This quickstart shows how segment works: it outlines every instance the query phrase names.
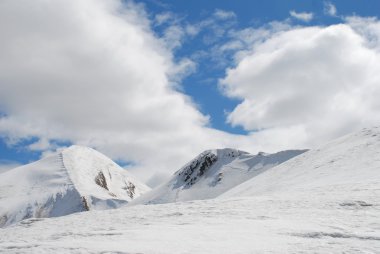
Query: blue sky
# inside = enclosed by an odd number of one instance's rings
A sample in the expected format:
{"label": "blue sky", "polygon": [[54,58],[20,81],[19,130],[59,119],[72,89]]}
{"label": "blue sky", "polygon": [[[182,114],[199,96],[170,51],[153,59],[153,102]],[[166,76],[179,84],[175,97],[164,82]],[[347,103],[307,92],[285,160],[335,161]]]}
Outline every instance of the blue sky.
{"label": "blue sky", "polygon": [[[313,1],[295,0],[287,1],[281,0],[259,1],[237,0],[239,1],[220,1],[216,0],[206,1],[199,0],[191,1],[169,1],[150,0],[146,1],[137,1],[146,5],[146,9],[153,19],[156,14],[170,12],[177,16],[184,23],[198,23],[208,18],[217,10],[222,10],[235,13],[236,18],[232,24],[225,30],[232,29],[241,29],[249,27],[260,27],[269,22],[276,21],[282,21],[290,18],[289,12],[293,10],[297,12],[304,12],[313,13],[314,17],[310,22],[294,19],[290,21],[293,24],[297,24],[305,26],[324,26],[343,22],[341,16],[359,15],[357,16],[373,16],[378,17],[380,14],[380,2],[375,0],[361,1]],[[185,78],[182,83],[185,93],[191,96],[195,102],[199,105],[202,112],[211,116],[211,125],[215,128],[233,133],[243,134],[247,133],[244,129],[239,126],[232,126],[226,122],[225,110],[232,111],[240,101],[223,96],[218,89],[218,80],[224,76],[226,66],[216,67],[216,63],[206,58],[197,63],[198,67],[196,72]],[[226,36],[224,35],[216,39],[216,42],[208,45],[203,42],[203,36],[201,35],[185,41],[180,49],[176,50],[175,54],[178,58],[190,56],[198,50],[207,50],[216,44],[221,44],[226,41]],[[334,5],[339,12],[336,17],[326,15],[325,10],[326,3],[330,3]],[[161,26],[157,27],[153,26],[154,30],[160,35],[167,26]]]}
{"label": "blue sky", "polygon": [[[327,114],[303,103],[312,92],[296,94],[297,90],[311,79],[324,81],[311,66],[312,58],[300,65],[295,65],[303,56],[314,55],[327,56],[317,61],[327,65],[335,61],[349,62],[357,57],[365,66],[367,54],[377,54],[378,23],[380,2],[375,0],[355,1],[307,1],[303,0],[239,1],[201,0],[187,1],[151,0],[130,2],[114,0],[111,5],[87,0],[83,6],[74,4],[66,8],[62,3],[50,6],[44,14],[29,13],[16,3],[5,1],[0,8],[18,18],[17,23],[5,14],[1,23],[13,25],[1,27],[8,40],[3,52],[21,51],[25,55],[9,53],[7,61],[15,64],[0,70],[0,85],[4,96],[0,105],[0,164],[24,164],[38,159],[60,148],[75,143],[97,148],[122,164],[145,169],[160,164],[160,169],[176,167],[203,149],[218,146],[232,146],[254,152],[261,149],[272,150],[288,148],[308,148],[319,144],[316,140],[326,141],[360,127],[373,123],[371,114],[364,115],[347,107],[335,115],[328,116],[320,122],[327,122],[336,119],[339,124],[325,131],[326,126],[310,127],[317,125],[304,112],[321,117]],[[286,85],[280,86],[289,77],[279,75],[279,80],[274,80],[277,73],[288,73],[291,65],[291,77],[302,77],[301,65],[312,74],[306,79],[294,79],[295,87],[288,83],[290,89],[296,89],[286,97],[273,98],[271,94],[262,92],[268,87],[287,93]],[[369,46],[358,43],[342,46],[359,51],[351,58],[335,59],[329,49],[359,35]],[[343,88],[332,89],[329,94],[336,93],[334,98],[346,98],[350,105],[369,95],[356,94],[347,82]],[[322,44],[331,43],[331,47],[314,47],[296,51],[291,44],[304,46],[295,38],[299,32],[301,37],[316,34],[315,38]],[[276,60],[268,64],[265,77],[255,69],[272,57]],[[328,83],[345,82],[340,76],[329,74]],[[13,51],[8,49],[19,39],[26,42]],[[39,20],[43,23],[56,22],[57,30],[45,25],[40,28]],[[180,146],[173,149],[157,149],[165,144]],[[326,96],[322,93],[313,105],[324,102]],[[275,59],[278,55],[272,54],[278,49],[286,57]],[[89,15],[79,15],[87,3]],[[55,11],[63,8],[61,22]],[[317,84],[309,84],[318,91],[324,90]],[[342,67],[342,72],[351,70],[351,65]],[[270,144],[266,141],[268,136],[276,137]],[[143,42],[142,46],[134,41],[134,37]],[[156,156],[157,150],[164,150],[161,156]],[[282,48],[280,40],[290,45]],[[367,112],[377,107],[369,104]],[[346,27],[334,27],[333,24],[344,24]],[[346,113],[358,118],[342,117]],[[258,103],[265,110],[258,112]],[[290,61],[279,67],[276,63]],[[27,59],[25,66],[17,65]],[[164,74],[168,80],[160,82]],[[193,131],[195,136],[186,141]],[[332,41],[328,34],[336,35]],[[152,159],[146,162],[147,153]],[[226,46],[236,45],[224,51]],[[56,102],[51,111],[47,109]],[[166,139],[174,133],[173,139]],[[147,78],[140,74],[146,72]]]}

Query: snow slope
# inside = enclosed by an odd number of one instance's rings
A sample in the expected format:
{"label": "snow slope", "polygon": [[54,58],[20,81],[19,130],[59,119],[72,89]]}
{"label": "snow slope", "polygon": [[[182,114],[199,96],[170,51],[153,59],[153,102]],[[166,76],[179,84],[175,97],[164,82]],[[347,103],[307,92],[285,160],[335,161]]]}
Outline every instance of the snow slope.
{"label": "snow slope", "polygon": [[357,253],[378,254],[380,249],[380,128],[371,128],[336,140],[318,149],[305,153],[260,174],[225,193],[221,198],[164,204],[127,206],[119,209],[74,214],[58,218],[30,219],[0,230],[0,253],[143,253],[147,254],[174,253],[279,253]]}
{"label": "snow slope", "polygon": [[280,194],[286,192],[299,192],[334,189],[350,187],[349,191],[353,191],[356,185],[375,186],[380,189],[380,127],[369,128],[343,137],[333,141],[318,149],[309,151],[297,157],[271,169],[234,188],[222,195],[222,197],[231,197],[252,196],[272,194]]}
{"label": "snow slope", "polygon": [[270,168],[306,151],[304,150],[292,150],[271,154],[260,153],[256,155],[234,149],[227,148],[225,149],[207,150],[199,155],[175,173],[171,179],[166,183],[156,188],[130,203],[130,205],[139,204],[165,203],[172,202],[214,198],[228,190],[269,169]]}
{"label": "snow slope", "polygon": [[33,163],[13,169],[1,174],[0,181],[0,227],[28,218],[55,217],[88,210],[114,208],[128,202],[150,189],[135,179],[110,159],[98,152],[90,148],[78,146],[72,146],[61,152]]}

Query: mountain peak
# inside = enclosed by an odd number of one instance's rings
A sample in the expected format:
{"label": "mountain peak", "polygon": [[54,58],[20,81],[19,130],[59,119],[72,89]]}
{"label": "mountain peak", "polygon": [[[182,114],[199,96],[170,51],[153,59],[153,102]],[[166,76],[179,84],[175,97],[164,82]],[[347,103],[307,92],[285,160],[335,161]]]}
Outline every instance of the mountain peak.
{"label": "mountain peak", "polygon": [[2,174],[0,180],[0,196],[6,197],[0,199],[0,226],[16,222],[30,217],[54,217],[82,211],[115,208],[132,200],[150,189],[136,179],[110,159],[92,148],[76,145],[65,149],[58,153],[35,162],[8,171]]}
{"label": "mountain peak", "polygon": [[230,148],[207,150],[197,156],[176,172],[168,182],[154,189],[150,192],[137,199],[134,203],[164,203],[197,199],[207,199],[216,197],[233,187],[243,182],[260,173],[306,151],[307,150],[293,150],[285,151],[274,154],[263,154],[253,155],[246,152]]}

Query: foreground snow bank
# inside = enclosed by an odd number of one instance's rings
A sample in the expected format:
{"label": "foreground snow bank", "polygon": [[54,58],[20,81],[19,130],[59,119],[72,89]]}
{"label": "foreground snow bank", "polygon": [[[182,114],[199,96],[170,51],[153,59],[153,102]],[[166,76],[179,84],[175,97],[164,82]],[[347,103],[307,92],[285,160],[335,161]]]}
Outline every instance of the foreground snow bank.
{"label": "foreground snow bank", "polygon": [[93,211],[56,218],[27,220],[6,229],[0,229],[0,252],[11,253],[170,253],[282,253],[377,253],[380,248],[380,218],[379,185],[358,184],[334,186],[320,191],[306,192],[294,192],[283,195],[263,196],[228,199],[215,199],[153,205],[143,205],[103,211]]}

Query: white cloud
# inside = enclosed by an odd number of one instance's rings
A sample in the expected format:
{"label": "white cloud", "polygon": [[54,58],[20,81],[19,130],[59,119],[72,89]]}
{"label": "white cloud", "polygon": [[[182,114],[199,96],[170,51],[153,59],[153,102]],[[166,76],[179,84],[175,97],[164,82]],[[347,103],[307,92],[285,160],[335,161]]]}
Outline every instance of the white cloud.
{"label": "white cloud", "polygon": [[224,37],[227,31],[237,24],[235,12],[216,9],[210,16],[198,22],[192,23],[186,23],[182,22],[183,31],[191,38],[198,36],[202,36],[203,43],[207,45],[211,45],[216,43]]}
{"label": "white cloud", "polygon": [[42,150],[44,157],[58,147],[49,141],[58,140],[94,147],[114,159],[132,161],[134,165],[131,169],[143,179],[149,179],[152,174],[171,173],[176,170],[195,155],[203,150],[215,147],[231,146],[249,148],[244,138],[208,128],[208,116],[201,114],[190,98],[180,92],[178,83],[184,75],[195,68],[194,63],[187,59],[174,60],[172,49],[178,47],[178,41],[171,45],[165,41],[169,38],[181,39],[181,32],[172,27],[163,38],[157,38],[150,27],[151,23],[141,6],[119,0],[99,1],[84,0],[80,1],[26,1],[5,0],[0,2],[0,29],[1,33],[0,48],[0,112],[7,113],[0,118],[0,136],[5,136],[14,142],[23,138],[37,137],[41,139],[28,148],[32,150]]}
{"label": "white cloud", "polygon": [[168,48],[172,50],[175,49],[179,48],[182,44],[183,39],[184,39],[186,34],[184,29],[181,26],[177,25],[170,25],[164,32],[164,41]]}
{"label": "white cloud", "polygon": [[52,145],[50,141],[46,138],[40,138],[40,139],[33,143],[28,146],[28,149],[32,151],[41,151],[51,149],[49,150],[56,148],[54,145]]}
{"label": "white cloud", "polygon": [[228,11],[219,9],[216,9],[213,15],[217,18],[223,20],[236,18],[236,14],[232,11]]}
{"label": "white cloud", "polygon": [[289,12],[292,17],[299,20],[306,22],[308,22],[312,20],[313,18],[313,13],[303,12],[299,12],[299,13],[293,10]]}
{"label": "white cloud", "polygon": [[[0,134],[14,138],[39,137],[43,140],[29,148],[34,149],[43,149],[48,147],[48,140],[59,139],[96,147],[115,158],[140,162],[139,165],[152,166],[157,160],[157,169],[175,170],[179,163],[183,163],[185,153],[192,154],[205,147],[197,137],[191,137],[195,130],[201,132],[209,119],[199,112],[188,97],[178,92],[171,83],[186,72],[186,66],[193,68],[186,59],[179,64],[173,61],[172,55],[161,39],[156,38],[150,30],[145,12],[139,7],[130,3],[124,6],[118,1],[33,1],[0,1],[0,29],[2,39],[0,43],[0,91],[1,111],[6,112],[7,116],[0,119]],[[185,152],[175,147],[184,145]]]}
{"label": "white cloud", "polygon": [[158,26],[162,25],[171,21],[176,18],[175,17],[174,14],[170,12],[163,12],[165,13],[160,13],[156,15],[155,16],[154,21],[155,21],[154,25]]}
{"label": "white cloud", "polygon": [[161,27],[162,31],[160,35],[161,35],[163,41],[168,49],[172,51],[177,49],[181,47],[185,39],[189,36],[189,37],[193,36],[194,31],[191,30],[191,28],[189,29],[183,25],[183,17],[182,17],[171,12],[164,12],[156,15],[152,21],[152,25],[155,27]]}
{"label": "white cloud", "polygon": [[333,17],[337,15],[337,10],[335,6],[335,5],[330,2],[324,2],[324,14],[326,15],[333,16]]}
{"label": "white cloud", "polygon": [[266,24],[260,27],[256,28],[232,29],[228,32],[226,41],[222,41],[222,43],[217,45],[212,52],[214,58],[220,57],[225,61],[218,59],[219,62],[231,63],[231,54],[233,59],[237,62],[243,57],[245,56],[247,51],[251,50],[257,43],[261,43],[266,40],[278,33],[286,31],[295,28],[286,21],[282,22],[274,21]]}
{"label": "white cloud", "polygon": [[[370,42],[379,41],[373,38],[379,38],[379,21],[366,19],[361,23],[357,21],[355,30],[348,24],[335,25],[323,28],[317,27],[296,28],[275,34],[262,42],[256,42],[250,52],[244,52],[244,56],[239,59],[236,67],[228,70],[226,76],[221,82],[221,87],[228,96],[238,98],[243,101],[228,115],[228,121],[234,125],[241,125],[248,131],[262,130],[257,132],[252,132],[253,138],[258,137],[260,145],[264,145],[265,136],[269,140],[265,147],[277,144],[287,143],[296,146],[312,147],[323,143],[361,127],[380,123],[380,86],[380,56],[376,47],[369,47]],[[372,25],[371,32],[359,33],[361,25],[367,29],[369,21]],[[373,35],[367,38],[366,34]]]}
{"label": "white cloud", "polygon": [[345,17],[345,21],[359,34],[366,39],[362,42],[366,44],[365,45],[365,46],[375,50],[380,51],[380,22],[378,22],[377,18],[373,17],[366,17],[352,16],[348,16],[350,17]]}

